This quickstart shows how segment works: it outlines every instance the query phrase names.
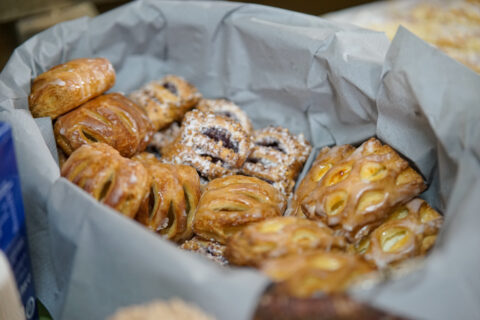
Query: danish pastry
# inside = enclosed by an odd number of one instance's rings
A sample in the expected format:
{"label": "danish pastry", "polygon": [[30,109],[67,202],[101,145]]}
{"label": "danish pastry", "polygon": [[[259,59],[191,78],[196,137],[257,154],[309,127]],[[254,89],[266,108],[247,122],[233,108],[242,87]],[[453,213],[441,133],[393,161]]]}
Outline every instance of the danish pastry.
{"label": "danish pastry", "polygon": [[143,110],[136,105],[130,100],[122,95],[117,93],[110,93],[112,94],[103,95],[90,101],[78,108],[60,117],[56,122],[54,126],[54,131],[57,143],[67,155],[71,154],[74,150],[84,144],[89,144],[97,142],[102,142],[107,144],[118,150],[122,156],[130,157],[144,150],[152,136],[153,130],[151,124]]}
{"label": "danish pastry", "polygon": [[151,142],[150,140],[149,148],[153,148],[156,152],[163,156],[167,147],[173,143],[180,133],[180,124],[177,122],[173,122],[171,125],[161,130],[154,133]]}
{"label": "danish pastry", "polygon": [[235,234],[227,240],[227,244],[226,257],[231,263],[239,265],[259,265],[263,260],[320,249],[327,251],[334,249],[341,249],[345,248],[346,244],[344,237],[334,235],[333,231],[319,222],[295,217],[277,217],[264,220],[247,226]]}
{"label": "danish pastry", "polygon": [[144,166],[138,162],[122,157],[115,149],[104,143],[95,143],[82,146],[73,152],[63,166],[61,171],[61,175],[89,193],[97,200],[107,205],[129,217],[134,218],[139,208],[142,201],[146,196],[150,182],[148,173]]}
{"label": "danish pastry", "polygon": [[205,240],[195,235],[193,238],[184,242],[180,247],[185,250],[195,252],[207,257],[208,258],[221,265],[225,265],[229,262],[225,259],[224,254],[225,250],[225,246],[213,241]]}
{"label": "danish pastry", "polygon": [[210,182],[203,193],[199,202],[193,227],[195,233],[205,239],[213,240],[222,244],[226,243],[227,238],[247,225],[251,223],[263,220],[272,217],[281,216],[285,209],[286,201],[284,195],[269,184],[259,179],[252,177],[234,175],[216,179]]}
{"label": "danish pastry", "polygon": [[233,173],[243,165],[251,149],[251,142],[249,137],[240,124],[222,116],[218,116],[212,113],[204,113],[198,110],[194,110],[187,113],[182,123],[181,132],[173,144],[165,148],[164,159],[169,162],[190,165],[194,167],[199,173],[202,176],[209,180]]}
{"label": "danish pastry", "polygon": [[366,262],[360,256],[337,252],[331,252],[315,251],[296,255],[290,255],[282,258],[266,260],[261,266],[261,271],[266,274],[276,282],[280,282],[277,287],[278,292],[283,292],[284,294],[302,298],[310,297],[320,292],[330,294],[344,291],[375,269]]}
{"label": "danish pastry", "polygon": [[253,141],[254,145],[252,151],[245,162],[241,170],[242,174],[259,178],[270,183],[285,194],[289,194],[293,189],[295,181],[307,158],[311,150],[310,144],[307,142],[302,134],[295,136],[290,133],[288,129],[279,127],[269,127],[254,131]]}
{"label": "danish pastry", "polygon": [[385,220],[391,209],[398,205],[408,201],[422,192],[426,187],[422,177],[388,145],[384,145],[377,139],[371,138],[342,160],[332,166],[318,182],[314,190],[301,201],[303,211],[308,218],[320,220],[326,224],[343,232],[350,242],[357,242]]}
{"label": "danish pastry", "polygon": [[139,161],[146,167],[151,178],[148,195],[143,201],[137,214],[136,219],[150,229],[163,235],[168,239],[175,241],[181,241],[191,238],[193,233],[192,226],[195,212],[200,196],[200,184],[198,174],[192,167],[181,165],[174,165],[162,163],[151,154],[143,153],[134,157],[135,160]]}
{"label": "danish pastry", "polygon": [[115,72],[112,65],[107,59],[101,58],[83,58],[72,60],[63,64],[58,65],[41,74],[33,81],[29,98],[29,105],[31,112],[34,117],[44,117],[48,116],[54,119],[63,114],[77,107],[111,88],[115,82]]}
{"label": "danish pastry", "polygon": [[200,99],[201,95],[194,86],[190,84],[182,78],[174,75],[168,75],[158,81],[153,81],[138,90],[131,93],[128,97],[145,109],[148,116],[153,124],[156,131],[164,128],[176,121],[181,121],[185,113],[196,105]]}
{"label": "danish pastry", "polygon": [[206,113],[211,112],[217,115],[224,116],[237,122],[241,125],[247,134],[251,134],[253,130],[252,125],[248,117],[244,111],[238,106],[234,103],[228,100],[224,99],[201,99],[196,108],[201,111]]}
{"label": "danish pastry", "polygon": [[438,232],[443,222],[443,217],[433,209],[422,199],[416,198],[406,204],[396,208],[386,221],[372,232],[370,235],[358,243],[355,247],[357,252],[363,253],[365,259],[373,262],[380,268],[385,267],[386,265],[399,262],[411,257],[423,255],[433,246]]}

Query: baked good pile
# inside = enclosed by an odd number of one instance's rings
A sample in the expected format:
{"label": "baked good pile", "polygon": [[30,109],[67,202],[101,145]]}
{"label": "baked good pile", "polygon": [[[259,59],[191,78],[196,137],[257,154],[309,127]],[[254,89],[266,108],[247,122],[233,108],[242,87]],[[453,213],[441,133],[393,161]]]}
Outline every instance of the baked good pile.
{"label": "baked good pile", "polygon": [[375,138],[371,138],[357,147],[346,145],[323,148],[294,192],[296,181],[311,152],[311,147],[302,134],[294,135],[288,129],[277,126],[254,129],[246,113],[231,100],[204,98],[194,86],[180,77],[173,75],[148,83],[126,96],[120,93],[105,93],[115,83],[115,71],[110,62],[102,58],[72,60],[42,73],[33,82],[29,99],[30,110],[35,117],[50,116],[54,122],[54,132],[61,159],[61,174],[96,199],[165,238],[179,244],[180,248],[202,254],[222,265],[248,266],[258,268],[276,282],[280,291],[294,297],[310,297],[320,292],[331,293],[343,291],[363,279],[383,270],[396,267],[406,259],[425,255],[433,245],[443,221],[443,217],[418,196],[428,187],[421,175],[393,149]]}

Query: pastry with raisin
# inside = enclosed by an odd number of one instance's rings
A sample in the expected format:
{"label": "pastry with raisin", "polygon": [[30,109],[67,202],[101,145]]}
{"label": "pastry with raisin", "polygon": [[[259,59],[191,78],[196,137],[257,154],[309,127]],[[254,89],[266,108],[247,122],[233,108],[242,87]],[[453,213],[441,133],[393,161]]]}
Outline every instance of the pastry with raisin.
{"label": "pastry with raisin", "polygon": [[251,134],[253,130],[252,125],[248,117],[244,111],[238,106],[234,103],[228,100],[224,99],[201,99],[197,107],[199,110],[206,113],[211,112],[217,115],[223,116],[233,120],[241,125],[247,134]]}

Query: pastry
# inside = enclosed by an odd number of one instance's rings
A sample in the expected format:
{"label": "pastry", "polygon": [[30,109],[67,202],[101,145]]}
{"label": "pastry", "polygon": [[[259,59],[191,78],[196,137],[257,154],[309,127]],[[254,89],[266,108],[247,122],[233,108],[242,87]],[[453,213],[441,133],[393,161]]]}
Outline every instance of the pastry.
{"label": "pastry", "polygon": [[195,87],[180,77],[172,75],[168,75],[158,81],[153,81],[138,90],[131,93],[128,97],[140,106],[144,108],[156,131],[164,128],[176,121],[181,121],[185,113],[196,105],[201,98],[200,94]]}
{"label": "pastry", "polygon": [[196,236],[191,239],[184,242],[180,247],[185,250],[195,252],[207,257],[208,258],[221,265],[225,265],[229,263],[224,256],[225,246],[214,241],[205,240],[197,236]]}
{"label": "pastry", "polygon": [[196,108],[201,111],[206,113],[211,112],[217,115],[223,116],[235,121],[239,123],[243,128],[247,134],[251,134],[253,130],[252,125],[248,117],[244,111],[238,106],[234,103],[228,100],[224,99],[201,99]]}
{"label": "pastry", "polygon": [[194,110],[187,113],[182,123],[181,132],[173,144],[165,148],[164,159],[172,163],[191,165],[198,171],[200,175],[209,180],[233,173],[243,165],[251,149],[251,143],[248,135],[238,123],[225,117],[219,116],[212,113],[204,113],[198,110]]}
{"label": "pastry", "polygon": [[130,100],[119,93],[112,93],[97,97],[78,108],[58,118],[54,126],[54,131],[57,143],[67,155],[71,154],[74,150],[84,144],[89,144],[97,142],[103,142],[113,147],[120,152],[121,156],[130,157],[144,150],[146,147],[153,133],[153,129],[148,119],[143,110]]}
{"label": "pastry", "polygon": [[437,234],[443,222],[443,217],[433,209],[422,199],[416,198],[406,204],[396,208],[386,221],[372,232],[370,235],[358,243],[355,247],[356,251],[363,254],[366,260],[371,261],[381,268],[393,263],[399,262],[411,257],[423,255],[434,245]]}
{"label": "pastry", "polygon": [[247,225],[259,221],[272,217],[281,216],[285,209],[286,201],[284,196],[277,190],[269,184],[256,178],[243,176],[234,175],[213,180],[208,184],[199,202],[193,227],[195,233],[205,239],[217,241],[222,244],[226,243],[227,238]]}
{"label": "pastry", "polygon": [[342,292],[369,273],[376,270],[359,256],[345,253],[335,252],[314,251],[297,255],[290,255],[282,258],[266,260],[261,266],[261,271],[268,275],[273,281],[279,282],[277,290],[287,295],[303,298],[310,297],[318,293],[326,293],[328,294]]}
{"label": "pastry", "polygon": [[171,125],[161,130],[154,133],[149,145],[149,148],[153,149],[153,150],[161,155],[165,153],[166,148],[173,143],[180,133],[180,124],[177,122],[173,122]]}
{"label": "pastry", "polygon": [[250,154],[242,167],[241,172],[243,174],[256,177],[270,183],[285,194],[289,194],[293,189],[295,181],[303,166],[311,150],[310,144],[307,142],[302,134],[295,136],[290,133],[288,129],[279,127],[269,127],[254,131],[253,139],[254,146]]}
{"label": "pastry", "polygon": [[101,58],[82,58],[73,60],[63,64],[58,65],[41,74],[33,81],[29,98],[29,105],[31,112],[34,117],[50,117],[54,119],[63,114],[77,107],[111,88],[115,82],[115,72],[111,64],[107,59]]}
{"label": "pastry", "polygon": [[342,160],[333,165],[317,183],[316,188],[304,198],[301,203],[303,211],[308,218],[320,220],[327,225],[344,233],[350,242],[357,242],[385,220],[391,209],[400,204],[405,203],[422,192],[426,187],[422,177],[388,145],[384,145],[377,139],[371,138]]}
{"label": "pastry", "polygon": [[115,149],[104,143],[95,143],[82,146],[73,152],[63,166],[61,171],[61,175],[89,193],[97,200],[107,205],[129,217],[134,218],[139,208],[142,201],[146,196],[150,182],[148,173],[144,166],[138,162],[122,157]]}
{"label": "pastry", "polygon": [[343,237],[334,235],[333,231],[319,222],[295,217],[275,217],[251,224],[241,230],[228,239],[227,244],[226,257],[232,264],[241,265],[250,265],[255,266],[261,264],[264,260],[294,254],[321,249],[327,251],[334,249],[344,249],[347,243]]}
{"label": "pastry", "polygon": [[159,233],[169,239],[175,241],[182,241],[191,238],[192,234],[192,225],[196,209],[200,196],[200,184],[197,172],[191,167],[183,165],[174,165],[162,163],[153,154],[143,153],[134,157],[135,160],[139,161],[146,167],[151,178],[148,195],[143,201],[136,217],[138,221],[152,230]]}

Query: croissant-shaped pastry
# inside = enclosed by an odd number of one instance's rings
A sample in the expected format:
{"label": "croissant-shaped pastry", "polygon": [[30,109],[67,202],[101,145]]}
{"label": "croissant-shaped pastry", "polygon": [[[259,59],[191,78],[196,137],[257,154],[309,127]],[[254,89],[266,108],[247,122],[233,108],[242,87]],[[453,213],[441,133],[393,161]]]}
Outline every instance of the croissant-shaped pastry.
{"label": "croissant-shaped pastry", "polygon": [[264,220],[247,226],[229,238],[227,242],[227,248],[225,255],[232,264],[241,265],[250,265],[255,266],[261,264],[264,260],[268,259],[320,249],[327,251],[334,249],[341,249],[345,248],[346,244],[344,237],[334,235],[333,231],[319,222],[295,217],[277,217]]}
{"label": "croissant-shaped pastry", "polygon": [[194,223],[194,232],[203,238],[216,241],[222,244],[226,243],[227,238],[247,225],[251,223],[263,220],[272,217],[281,216],[285,210],[286,202],[285,196],[269,184],[256,178],[243,176],[234,175],[216,179],[211,181],[207,186],[199,202]]}
{"label": "croissant-shaped pastry", "polygon": [[196,105],[201,98],[201,95],[194,86],[189,83],[179,76],[169,75],[158,81],[153,81],[138,90],[131,93],[129,97],[145,110],[149,118],[153,124],[156,131],[164,128],[176,121],[181,121],[185,113]]}
{"label": "croissant-shaped pastry", "polygon": [[366,260],[374,262],[378,267],[382,268],[390,264],[399,262],[411,257],[423,255],[434,245],[437,235],[443,221],[443,217],[433,209],[422,199],[416,198],[406,204],[396,208],[386,221],[355,246],[356,251],[363,254]]}
{"label": "croissant-shaped pastry", "polygon": [[195,252],[207,257],[209,259],[221,265],[225,265],[229,263],[228,262],[224,255],[225,250],[225,246],[217,242],[213,241],[205,240],[195,235],[193,238],[184,242],[180,247],[185,250]]}
{"label": "croissant-shaped pastry", "polygon": [[199,174],[207,179],[212,179],[233,173],[235,169],[240,168],[245,161],[250,151],[251,145],[250,138],[240,125],[236,122],[225,117],[218,116],[212,113],[205,113],[195,110],[187,113],[182,123],[181,132],[174,143],[165,149],[164,158],[168,162],[190,165],[194,167],[199,173]]}
{"label": "croissant-shaped pastry", "polygon": [[143,153],[132,158],[139,161],[146,167],[151,178],[148,196],[144,199],[135,219],[150,229],[163,235],[167,238],[177,242],[191,238],[193,233],[192,228],[195,212],[200,196],[200,182],[197,172],[191,167],[183,165],[174,165],[162,163],[151,154]]}
{"label": "croissant-shaped pastry", "polygon": [[118,93],[112,93],[97,97],[78,108],[58,118],[54,126],[54,131],[57,143],[67,155],[71,154],[74,150],[84,144],[89,144],[97,142],[103,142],[113,147],[120,152],[121,156],[130,157],[144,150],[152,136],[153,130],[151,124],[143,110],[130,100],[124,96]]}
{"label": "croissant-shaped pastry", "polygon": [[234,103],[228,100],[224,99],[201,99],[197,106],[197,109],[203,112],[207,113],[211,112],[217,115],[224,116],[230,119],[239,123],[243,128],[247,134],[251,134],[253,130],[250,120],[244,111],[238,106]]}
{"label": "croissant-shaped pastry", "polygon": [[101,58],[83,58],[72,60],[63,64],[58,65],[41,74],[33,81],[29,98],[29,105],[31,112],[34,117],[44,117],[48,116],[54,119],[63,114],[77,107],[111,88],[115,82],[115,72],[112,65],[107,59]]}
{"label": "croissant-shaped pastry", "polygon": [[255,145],[240,171],[245,175],[254,176],[270,183],[285,194],[289,194],[293,189],[295,181],[307,158],[311,150],[311,147],[302,134],[295,136],[290,133],[288,129],[279,127],[269,127],[254,131],[253,141]]}
{"label": "croissant-shaped pastry", "polygon": [[301,298],[305,298],[310,297],[320,292],[329,294],[334,293],[343,292],[358,281],[362,280],[369,273],[376,270],[370,265],[360,256],[338,252],[315,251],[296,255],[290,255],[282,258],[266,260],[261,266],[261,271],[270,277],[274,281],[279,283],[276,289],[280,292],[284,294]]}
{"label": "croissant-shaped pastry", "polygon": [[122,157],[115,149],[104,143],[95,143],[90,145],[84,145],[73,152],[63,166],[61,171],[61,175],[89,193],[97,200],[107,205],[129,217],[134,218],[139,208],[142,201],[146,196],[150,182],[149,176],[147,171],[141,163]]}
{"label": "croissant-shaped pastry", "polygon": [[371,138],[341,161],[333,165],[318,182],[314,190],[301,201],[303,211],[308,218],[320,220],[329,226],[341,230],[350,242],[357,242],[385,220],[391,209],[398,205],[408,201],[422,192],[426,187],[422,177],[388,145],[384,145],[377,139]]}

